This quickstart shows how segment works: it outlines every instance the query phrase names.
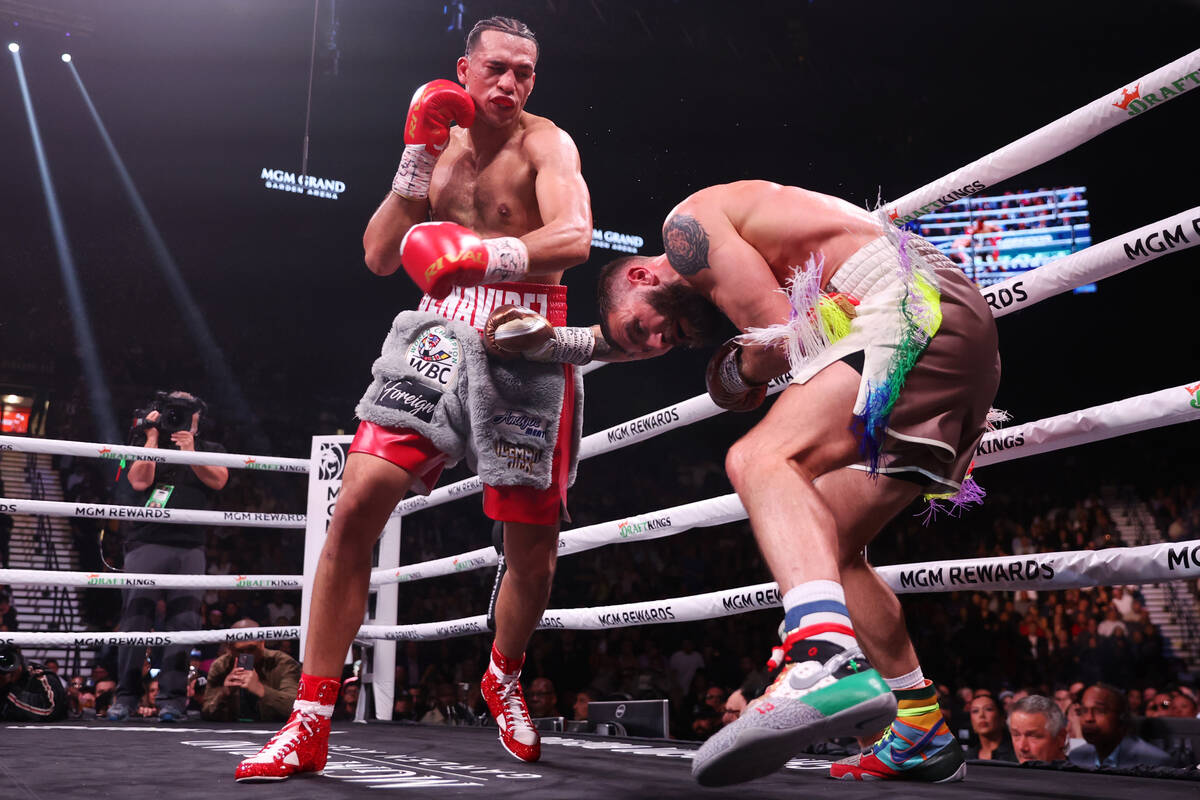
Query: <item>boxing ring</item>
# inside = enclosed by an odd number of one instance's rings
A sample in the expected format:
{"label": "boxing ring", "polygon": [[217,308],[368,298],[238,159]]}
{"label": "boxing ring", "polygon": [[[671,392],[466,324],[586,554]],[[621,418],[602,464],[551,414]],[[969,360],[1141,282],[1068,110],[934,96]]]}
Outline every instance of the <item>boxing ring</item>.
{"label": "boxing ring", "polygon": [[[304,530],[305,569],[302,575],[158,575],[0,570],[0,584],[119,588],[130,586],[232,590],[302,590],[301,626],[185,632],[17,632],[0,634],[0,640],[22,647],[193,644],[302,637],[309,610],[309,588],[340,485],[350,436],[314,437],[309,459],[176,451],[0,436],[1,451],[212,465],[306,475],[309,489],[306,514],[198,511],[0,498],[5,513]],[[399,726],[336,727],[326,774],[352,788],[432,788],[464,796],[480,788],[499,794],[536,791],[551,796],[596,796],[620,791],[633,780],[658,797],[692,796],[696,791],[686,773],[693,745],[569,735],[545,737],[545,761],[518,768],[500,760],[490,731]],[[877,570],[897,593],[1066,588],[1200,578],[1200,544],[1192,542],[884,566]],[[880,220],[901,224],[1034,167],[1186,91],[1200,67],[1200,49],[1137,80],[1135,90],[1119,89],[997,151],[880,209]],[[373,695],[380,717],[391,715],[396,641],[433,640],[488,632],[485,614],[421,624],[397,624],[398,585],[497,566],[497,553],[491,546],[400,567],[400,536],[403,517],[480,493],[479,478],[470,478],[400,502],[386,526],[371,579],[377,613],[360,628],[357,639],[375,642]],[[988,432],[976,453],[976,468],[1200,419],[1200,374],[1194,382]],[[997,318],[1084,284],[1098,281],[1200,243],[1200,205],[1141,227],[982,290]],[[99,724],[6,726],[5,740],[41,753],[49,736],[58,736],[55,747],[123,748],[150,738],[169,740],[172,757],[204,765],[206,797],[213,776],[230,777],[237,757],[252,754],[274,730],[225,729],[218,726],[160,727],[135,722],[112,727]],[[591,630],[710,619],[780,606],[776,584],[763,583],[662,600],[545,611],[539,630]],[[563,531],[557,553],[563,558],[611,544],[630,544],[745,519],[747,514],[734,493]],[[633,446],[724,412],[700,394],[584,437],[581,460]],[[1062,794],[1063,774],[1002,767],[973,771],[969,783],[934,789],[977,797]],[[795,775],[821,776],[829,761],[800,758],[772,777],[755,782],[753,791],[771,797],[796,790]],[[1138,789],[1137,778],[1071,774],[1070,793],[1121,798]],[[325,796],[326,783],[295,781],[255,791]],[[1161,781],[1153,789],[1159,796],[1194,795],[1195,786]],[[839,796],[858,797],[877,788],[836,784]],[[44,768],[47,788],[66,777],[50,760]],[[812,780],[804,788],[816,794],[835,784]],[[772,395],[789,385],[785,375],[771,383]],[[1178,90],[1148,102],[1159,85]]]}

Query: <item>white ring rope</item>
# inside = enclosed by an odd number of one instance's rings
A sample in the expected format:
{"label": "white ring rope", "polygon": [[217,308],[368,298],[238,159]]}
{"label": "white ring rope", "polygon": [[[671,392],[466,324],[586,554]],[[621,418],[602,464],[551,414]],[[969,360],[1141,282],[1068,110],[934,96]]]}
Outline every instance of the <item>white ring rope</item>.
{"label": "white ring rope", "polygon": [[144,460],[158,463],[219,466],[230,468],[298,473],[309,473],[309,461],[305,459],[198,451],[183,451],[161,448],[150,448],[27,437],[0,435],[0,451],[79,456],[121,461],[133,461]]}
{"label": "white ring rope", "polygon": [[[1197,382],[987,433],[976,452],[975,466],[979,467],[1154,428],[1200,419],[1200,382]],[[619,542],[654,539],[678,534],[696,527],[708,527],[746,519],[746,513],[736,494],[728,494],[614,521],[600,523],[562,532],[559,540],[558,555],[571,555]],[[0,584],[41,585],[124,588],[134,586],[169,588],[258,589],[264,588],[295,589],[303,587],[303,575],[243,575],[233,576],[63,572],[9,569],[0,571]],[[497,560],[494,548],[489,547],[393,569],[374,569],[371,580],[373,586],[409,582],[494,566]]]}
{"label": "white ring rope", "polygon": [[1109,129],[1200,85],[1200,48],[1144,76],[1137,81],[1117,89],[1017,140],[933,182],[880,207],[890,222],[900,225],[986,189],[1010,177],[1022,173],[1073,149]]}
{"label": "white ring rope", "polygon": [[[1092,551],[1075,551],[895,565],[876,568],[883,579],[897,593],[928,593],[974,590],[1011,591],[1029,589],[1043,591],[1117,584],[1137,584],[1200,578],[1200,542],[1191,541]],[[697,621],[781,606],[777,585],[771,582],[683,597],[599,607],[545,610],[538,629],[598,630],[658,623]],[[203,644],[262,639],[298,638],[298,627],[204,631],[101,633],[19,632],[0,634],[0,642],[24,646],[71,646]],[[358,630],[357,638],[392,640],[435,640],[487,632],[484,614],[452,620],[396,626],[364,625]]]}
{"label": "white ring rope", "polygon": [[155,523],[295,529],[304,529],[306,522],[306,514],[284,514],[232,511],[213,511],[88,503],[75,503],[56,501],[44,501],[15,498],[0,498],[0,511],[7,513],[60,517],[75,517],[151,521]]}
{"label": "white ring rope", "polygon": [[975,464],[977,468],[993,464],[1165,426],[1200,420],[1200,381],[1112,402],[1024,424],[998,429],[986,434],[976,452]]}
{"label": "white ring rope", "polygon": [[296,626],[247,628],[198,631],[110,632],[0,632],[0,642],[23,647],[69,647],[98,648],[108,646],[137,646],[153,647],[186,644],[219,644],[246,641],[296,639],[300,637],[300,628]]}
{"label": "white ring rope", "polygon": [[1079,286],[1106,278],[1160,257],[1167,253],[1192,247],[1200,243],[1200,205],[1188,210],[1089,247],[1029,271],[990,285],[981,291],[996,317],[1001,317],[1050,297],[1073,289]]}
{"label": "white ring rope", "polygon": [[[879,567],[877,571],[896,593],[951,592],[969,590],[1050,590],[1120,584],[1137,584],[1188,579],[1200,576],[1200,541],[1092,551],[1075,551]],[[546,610],[537,628],[542,629],[596,630],[670,622],[698,621],[781,606],[777,584],[772,582],[684,597],[600,607]],[[453,620],[398,626],[361,626],[358,636],[367,639],[408,640],[442,639],[488,631],[484,615]]]}
{"label": "white ring rope", "polygon": [[26,569],[0,569],[0,584],[55,586],[91,588],[147,588],[165,589],[186,588],[233,590],[289,589],[296,591],[304,587],[304,575],[221,575],[199,574],[160,574],[57,571]]}
{"label": "white ring rope", "polygon": [[[979,467],[1141,431],[1200,419],[1200,381],[1130,398],[987,433],[976,450],[975,466]],[[617,521],[609,521],[562,532],[557,552],[562,556],[621,542],[672,535],[697,527],[711,526],[746,519],[746,513],[736,495],[732,493],[671,508],[651,512]],[[371,585],[408,582],[494,566],[498,561],[493,547],[485,548],[396,568],[373,570]]]}

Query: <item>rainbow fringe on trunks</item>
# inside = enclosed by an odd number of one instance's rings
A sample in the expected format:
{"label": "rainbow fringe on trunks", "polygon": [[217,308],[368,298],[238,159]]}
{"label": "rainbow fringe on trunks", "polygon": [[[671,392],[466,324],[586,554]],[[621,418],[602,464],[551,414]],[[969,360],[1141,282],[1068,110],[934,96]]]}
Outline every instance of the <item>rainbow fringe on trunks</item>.
{"label": "rainbow fringe on trunks", "polygon": [[[863,375],[867,383],[866,399],[862,411],[855,415],[855,427],[860,439],[861,452],[871,475],[877,475],[890,416],[910,372],[942,324],[941,295],[937,288],[913,263],[906,246],[912,234],[904,230],[893,230],[898,257],[897,275],[904,288],[899,308],[900,322],[895,346],[886,368],[877,375]],[[820,288],[823,260],[820,256],[809,257],[803,268],[796,268],[784,291],[791,305],[788,323],[760,329],[750,329],[738,339],[744,344],[785,347],[792,370],[797,370],[827,347],[849,334],[859,300],[842,294],[826,294]],[[940,513],[958,514],[968,504],[982,502],[986,492],[974,481],[970,469],[957,492],[924,495],[929,504],[925,512],[926,523]],[[989,413],[989,423],[998,421]]]}
{"label": "rainbow fringe on trunks", "polygon": [[898,251],[899,275],[905,290],[899,309],[902,319],[900,334],[883,379],[879,382],[868,378],[866,404],[855,420],[861,429],[861,450],[872,475],[877,474],[888,422],[908,375],[940,327],[942,320],[940,293],[934,285],[916,270],[906,247],[907,242],[911,235],[908,231],[898,229],[896,245]]}
{"label": "rainbow fringe on trunks", "polygon": [[[965,507],[972,504],[982,504],[987,492],[973,479],[974,461],[972,461],[958,491],[953,493],[925,494],[924,498],[927,502],[927,507],[921,515],[925,526],[937,518],[938,513],[956,517],[960,516]],[[985,425],[987,431],[993,431],[1012,418],[1007,411],[991,408],[987,415]]]}

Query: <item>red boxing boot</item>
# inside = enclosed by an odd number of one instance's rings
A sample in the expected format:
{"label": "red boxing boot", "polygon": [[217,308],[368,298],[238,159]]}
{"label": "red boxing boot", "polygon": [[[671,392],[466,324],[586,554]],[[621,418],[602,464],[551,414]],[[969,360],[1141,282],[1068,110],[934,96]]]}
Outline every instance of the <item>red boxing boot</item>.
{"label": "red boxing boot", "polygon": [[519,679],[523,659],[511,659],[504,656],[493,646],[490,664],[481,681],[481,692],[499,729],[499,738],[505,749],[516,758],[525,762],[534,762],[540,759],[540,737],[530,718]]}
{"label": "red boxing boot", "polygon": [[340,688],[340,680],[333,678],[322,678],[302,674],[293,711],[284,727],[254,756],[241,762],[235,772],[236,781],[268,781],[283,780],[296,773],[313,772],[320,774],[326,763],[332,715]]}

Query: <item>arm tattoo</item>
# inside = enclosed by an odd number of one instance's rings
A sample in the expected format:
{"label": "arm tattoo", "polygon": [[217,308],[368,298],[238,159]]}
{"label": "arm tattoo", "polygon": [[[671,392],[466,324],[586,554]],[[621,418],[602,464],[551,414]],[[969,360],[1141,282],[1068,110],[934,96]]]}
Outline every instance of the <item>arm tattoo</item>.
{"label": "arm tattoo", "polygon": [[663,229],[663,237],[666,254],[669,262],[676,272],[684,276],[691,276],[703,269],[709,268],[708,259],[709,240],[706,231],[694,217],[677,213],[667,220]]}
{"label": "arm tattoo", "polygon": [[593,354],[593,360],[604,360],[604,358],[611,355],[615,352],[620,352],[601,335],[595,339]]}

